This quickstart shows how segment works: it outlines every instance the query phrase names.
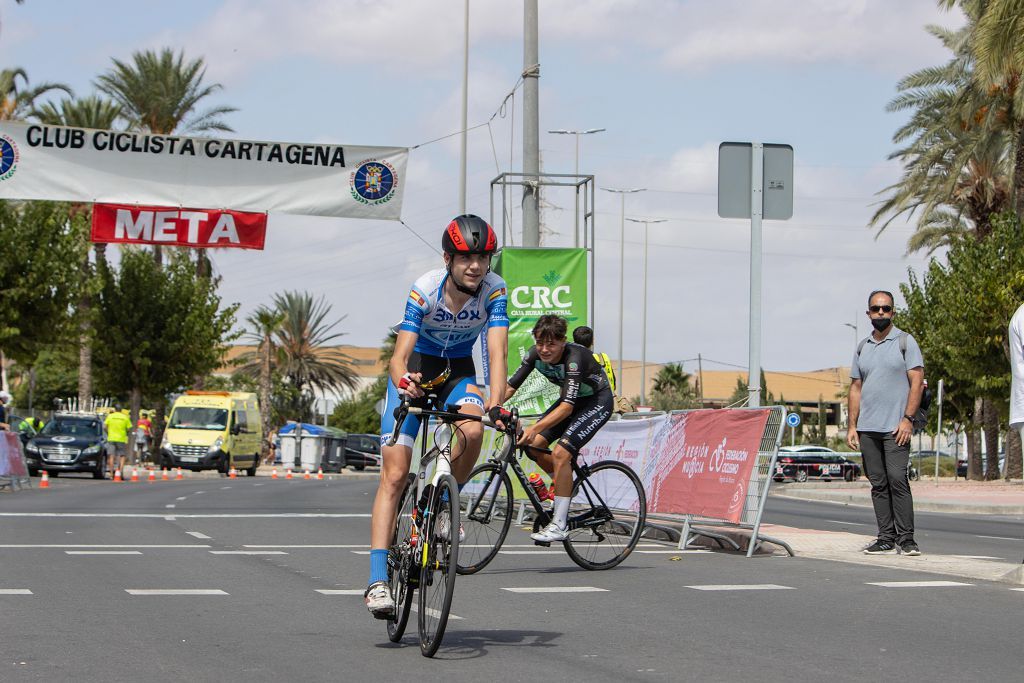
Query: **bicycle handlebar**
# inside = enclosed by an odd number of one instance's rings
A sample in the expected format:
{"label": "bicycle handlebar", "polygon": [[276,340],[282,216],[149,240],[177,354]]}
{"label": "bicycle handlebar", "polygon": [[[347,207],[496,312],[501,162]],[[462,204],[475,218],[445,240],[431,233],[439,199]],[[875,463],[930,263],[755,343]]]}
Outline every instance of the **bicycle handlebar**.
{"label": "bicycle handlebar", "polygon": [[[402,398],[401,404],[395,408],[394,414],[395,420],[395,426],[393,432],[384,444],[389,447],[394,446],[397,442],[401,428],[407,416],[424,416],[440,418],[445,421],[477,421],[488,427],[499,429],[497,425],[486,415],[480,416],[444,410],[435,410],[412,406],[408,396]],[[513,418],[510,422],[517,421],[513,412]],[[506,425],[506,431],[510,426]]]}

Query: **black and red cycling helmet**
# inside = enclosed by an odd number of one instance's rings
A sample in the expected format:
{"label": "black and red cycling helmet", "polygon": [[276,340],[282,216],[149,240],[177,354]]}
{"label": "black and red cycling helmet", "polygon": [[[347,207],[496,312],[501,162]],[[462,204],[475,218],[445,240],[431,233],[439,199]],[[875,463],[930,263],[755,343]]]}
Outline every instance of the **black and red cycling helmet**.
{"label": "black and red cycling helmet", "polygon": [[455,217],[448,225],[442,237],[442,250],[449,255],[460,254],[493,254],[497,249],[497,237],[491,226],[483,219],[478,216],[470,214],[466,214]]}

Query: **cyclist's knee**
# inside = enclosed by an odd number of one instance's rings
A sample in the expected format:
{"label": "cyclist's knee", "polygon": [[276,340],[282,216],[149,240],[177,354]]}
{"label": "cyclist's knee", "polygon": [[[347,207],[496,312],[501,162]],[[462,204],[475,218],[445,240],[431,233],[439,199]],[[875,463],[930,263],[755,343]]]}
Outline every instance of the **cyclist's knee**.
{"label": "cyclist's knee", "polygon": [[469,444],[478,444],[482,442],[483,434],[483,427],[482,423],[473,421],[464,421],[459,427],[461,437]]}
{"label": "cyclist's knee", "polygon": [[572,459],[572,455],[559,441],[551,450],[553,460],[556,465],[563,465],[568,463]]}

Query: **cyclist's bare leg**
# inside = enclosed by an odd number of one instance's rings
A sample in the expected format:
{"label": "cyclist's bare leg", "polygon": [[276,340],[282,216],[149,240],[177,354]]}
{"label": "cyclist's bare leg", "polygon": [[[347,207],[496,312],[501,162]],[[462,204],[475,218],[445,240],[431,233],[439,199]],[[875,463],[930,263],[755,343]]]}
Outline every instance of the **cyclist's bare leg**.
{"label": "cyclist's bare leg", "polygon": [[554,495],[561,497],[570,497],[572,489],[572,477],[571,456],[570,452],[559,443],[552,449],[552,457],[554,465]]}
{"label": "cyclist's bare leg", "polygon": [[373,507],[371,523],[371,549],[386,549],[390,543],[395,521],[394,519],[399,498],[403,492],[410,466],[412,451],[411,447],[397,444],[393,446],[382,446],[382,463],[380,480]]}
{"label": "cyclist's bare leg", "polygon": [[[547,453],[542,453],[534,451],[527,451],[529,457],[535,462],[550,476],[554,477],[555,467],[554,462],[551,455]],[[532,440],[531,445],[538,448],[547,448],[549,442],[541,435],[537,433]]]}
{"label": "cyclist's bare leg", "polygon": [[[483,438],[483,426],[480,422],[472,421],[463,421],[458,424],[459,439],[452,455],[452,474],[460,484],[465,482],[476,463],[479,457]],[[478,406],[471,404],[463,404],[458,411],[463,414],[483,416],[483,410]]]}

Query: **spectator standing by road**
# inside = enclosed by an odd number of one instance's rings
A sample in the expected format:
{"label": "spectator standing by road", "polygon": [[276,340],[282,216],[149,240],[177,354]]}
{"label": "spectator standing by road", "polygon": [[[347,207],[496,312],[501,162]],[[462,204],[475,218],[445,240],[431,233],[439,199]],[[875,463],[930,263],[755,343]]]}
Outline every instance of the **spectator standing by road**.
{"label": "spectator standing by road", "polygon": [[140,416],[135,426],[136,432],[136,437],[135,446],[138,452],[138,458],[140,462],[145,460],[150,445],[152,433],[152,423],[147,412],[140,411]]}
{"label": "spectator standing by road", "polygon": [[1019,429],[1024,440],[1024,304],[1017,309],[1010,322],[1008,335],[1010,351],[1011,375],[1010,417],[1010,428]]}
{"label": "spectator standing by road", "polygon": [[893,325],[894,298],[890,292],[876,289],[869,297],[868,315],[874,331],[857,346],[851,366],[851,384],[849,394],[849,424],[847,442],[851,448],[861,450],[864,470],[870,480],[872,501],[878,527],[878,539],[863,551],[867,554],[892,554],[898,551],[906,555],[920,555],[920,550],[914,539],[913,504],[908,475],[913,418],[920,404],[923,382],[923,357],[915,339]]}
{"label": "spectator standing by road", "polygon": [[7,406],[12,399],[12,395],[6,391],[0,391],[0,430],[9,430],[10,428],[7,422]]}
{"label": "spectator standing by road", "polygon": [[609,382],[612,393],[616,392],[616,378],[611,360],[607,354],[603,352],[599,353],[593,351],[593,343],[594,333],[593,329],[587,326],[579,326],[573,330],[573,342],[585,347],[591,351],[594,357],[601,365],[604,370]]}
{"label": "spectator standing by road", "polygon": [[108,471],[114,472],[115,456],[118,460],[117,469],[124,470],[127,458],[128,433],[132,425],[130,418],[126,413],[122,411],[119,405],[115,405],[113,410],[104,421],[107,435]]}

